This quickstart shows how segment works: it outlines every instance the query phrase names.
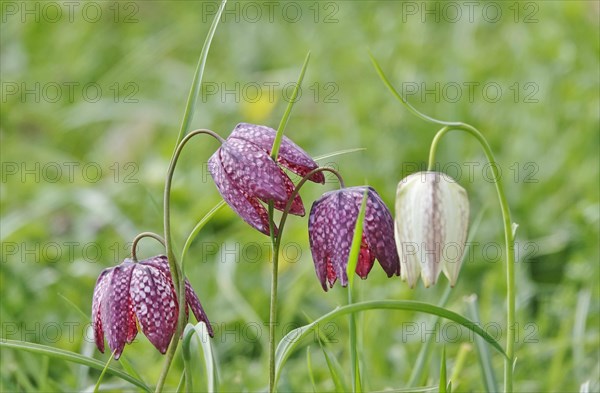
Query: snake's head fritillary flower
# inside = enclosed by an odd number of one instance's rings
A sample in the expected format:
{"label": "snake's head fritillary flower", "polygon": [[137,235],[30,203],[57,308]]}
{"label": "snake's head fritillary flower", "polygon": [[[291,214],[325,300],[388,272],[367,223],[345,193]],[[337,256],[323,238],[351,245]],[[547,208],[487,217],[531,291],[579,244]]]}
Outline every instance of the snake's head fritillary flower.
{"label": "snake's head fritillary flower", "polygon": [[367,190],[367,197],[363,227],[363,233],[359,258],[356,268],[356,272],[363,280],[368,276],[376,258],[389,277],[400,274],[400,266],[393,235],[393,218],[388,208],[373,188],[364,186],[359,186],[328,192],[313,204],[309,218],[309,239],[317,276],[324,290],[328,291],[327,282],[331,288],[338,278],[342,286],[346,286],[348,282],[346,268],[355,228],[364,194]]}
{"label": "snake's head fritillary flower", "polygon": [[[235,128],[227,139],[208,161],[208,168],[222,197],[243,220],[264,234],[269,235],[269,221],[267,211],[260,201],[266,202],[273,200],[275,209],[284,210],[295,186],[292,181],[282,169],[280,165],[303,177],[318,166],[310,156],[287,137],[283,136],[276,163],[270,156],[276,133],[274,129],[264,126],[240,123]],[[305,212],[301,198],[297,194],[292,203],[290,213],[296,215],[303,216]],[[317,172],[308,179],[318,183],[325,183],[324,174]]]}
{"label": "snake's head fritillary flower", "polygon": [[[105,335],[116,360],[120,357],[126,343],[130,343],[136,338],[138,322],[145,336],[161,353],[165,353],[176,329],[179,309],[175,290],[169,269],[167,256],[162,255],[135,263],[129,259],[125,259],[120,265],[103,270],[96,283],[92,306],[92,321],[96,345],[100,351],[104,353],[104,335]],[[197,320],[205,323],[211,338],[214,333],[207,317],[190,283],[186,279],[185,286],[186,314],[190,306]]]}
{"label": "snake's head fritillary flower", "polygon": [[469,217],[469,202],[465,189],[449,176],[439,172],[419,172],[408,176],[398,183],[396,201],[395,236],[402,268],[402,278],[413,288],[420,274],[426,288],[435,284],[442,270],[453,287],[456,283],[465,249]]}

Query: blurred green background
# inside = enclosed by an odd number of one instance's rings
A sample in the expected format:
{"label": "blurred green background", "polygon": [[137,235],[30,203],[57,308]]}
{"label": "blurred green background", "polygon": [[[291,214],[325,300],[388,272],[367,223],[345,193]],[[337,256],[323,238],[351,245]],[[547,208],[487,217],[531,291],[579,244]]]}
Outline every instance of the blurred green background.
{"label": "blurred green background", "polygon": [[[342,172],[348,185],[371,184],[391,207],[399,179],[425,167],[430,143],[437,128],[410,115],[385,89],[367,57],[370,50],[396,86],[417,108],[435,117],[471,123],[486,135],[499,161],[514,219],[519,225],[517,236],[517,359],[514,388],[519,391],[577,391],[586,380],[599,389],[599,70],[599,2],[593,1],[498,2],[303,1],[263,2],[229,2],[212,44],[193,127],[209,128],[225,136],[241,121],[277,127],[306,53],[313,53],[300,96],[285,133],[314,157],[345,149],[363,148],[367,150],[320,160]],[[139,231],[162,232],[162,187],[200,49],[217,6],[214,2],[185,1],[117,2],[1,2],[1,241],[1,338],[32,341],[108,359],[97,351],[87,330],[90,311],[93,288],[99,272],[129,256],[129,243]],[[268,238],[253,230],[225,207],[202,232],[192,248],[186,271],[217,331],[214,340],[223,391],[257,391],[266,387],[269,256]],[[469,192],[473,218],[486,209],[473,246],[449,301],[449,309],[465,314],[464,296],[477,294],[482,322],[503,344],[505,340],[505,275],[500,212],[481,149],[473,139],[453,133],[443,141],[438,154],[440,169],[455,177]],[[405,387],[422,342],[434,328],[427,316],[414,313],[371,311],[360,317],[365,388],[372,392]],[[307,218],[293,217],[284,236],[280,286],[280,316],[283,331],[301,325],[345,303],[346,291],[337,286],[324,294],[315,276],[307,238]],[[221,199],[206,169],[206,161],[218,145],[209,138],[198,138],[185,149],[174,179],[172,216],[175,240],[179,248],[197,221]],[[94,385],[99,373],[70,364],[3,348],[0,391],[82,390]],[[437,385],[440,353],[445,342],[451,374],[460,351],[467,351],[465,362],[452,385],[458,392],[483,390],[474,342],[467,331],[442,323],[422,386]],[[434,288],[410,290],[398,277],[388,279],[377,265],[359,288],[361,299],[413,299],[437,303],[448,281],[444,279]],[[163,359],[142,334],[123,353],[148,384],[155,384]],[[289,360],[280,383],[280,391],[312,391],[304,348]],[[333,341],[326,345],[349,375],[347,320],[342,319],[320,330]],[[319,343],[306,341],[311,348],[316,391],[334,390]],[[337,187],[332,178],[325,186],[309,185],[301,192],[307,209],[322,192]],[[163,251],[150,240],[142,242],[140,256],[151,256]],[[182,366],[179,356],[166,384],[176,387]],[[107,389],[131,390],[118,379],[106,378]],[[502,375],[502,357],[492,354],[499,382]]]}

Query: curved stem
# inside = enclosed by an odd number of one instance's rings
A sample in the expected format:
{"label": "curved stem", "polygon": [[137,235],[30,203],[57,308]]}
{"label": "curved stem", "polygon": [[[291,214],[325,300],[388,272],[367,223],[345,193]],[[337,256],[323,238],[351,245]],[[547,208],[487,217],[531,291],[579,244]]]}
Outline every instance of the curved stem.
{"label": "curved stem", "polygon": [[277,244],[276,245],[277,249],[279,249],[283,228],[285,224],[291,208],[293,202],[295,198],[298,194],[303,185],[315,174],[321,172],[330,172],[334,174],[337,178],[339,182],[341,188],[345,188],[345,184],[343,179],[340,173],[335,170],[331,168],[325,167],[321,167],[313,170],[306,174],[296,186],[291,194],[289,199],[284,210],[283,210],[279,225],[279,234],[276,239]]}
{"label": "curved stem", "polygon": [[272,263],[271,286],[270,305],[269,328],[269,392],[275,392],[275,329],[277,322],[277,304],[278,272],[279,252],[283,230],[293,202],[302,186],[316,173],[328,171],[336,175],[340,183],[340,187],[344,189],[344,183],[340,174],[334,169],[325,167],[321,167],[313,170],[306,174],[302,179],[295,187],[290,196],[281,217],[277,235],[275,235],[275,225],[273,221],[274,209],[274,205],[271,200],[268,205],[268,213],[270,229],[270,236],[272,248]]}
{"label": "curved stem", "polygon": [[180,155],[187,142],[195,136],[202,134],[207,134],[213,137],[223,144],[224,139],[211,130],[204,129],[200,129],[191,132],[183,138],[176,148],[172,157],[167,173],[164,190],[164,204],[163,208],[164,220],[164,235],[165,245],[169,266],[173,281],[177,294],[177,300],[179,307],[179,314],[175,333],[174,334],[166,356],[165,362],[156,387],[156,392],[162,391],[168,372],[176,351],[186,318],[185,309],[185,279],[176,260],[172,245],[171,234],[170,209],[170,194],[173,176],[176,165]]}
{"label": "curved stem", "polygon": [[432,170],[434,166],[437,147],[442,137],[447,133],[453,130],[458,130],[466,132],[475,137],[481,145],[491,168],[502,213],[504,228],[504,235],[506,246],[507,261],[506,268],[507,292],[506,300],[507,302],[507,333],[506,354],[504,372],[504,388],[506,392],[512,392],[515,331],[515,279],[514,267],[515,263],[514,246],[514,236],[510,211],[503,185],[493,153],[489,144],[483,135],[476,128],[464,123],[459,123],[452,125],[448,125],[442,128],[435,136],[432,143],[430,151],[428,170]]}
{"label": "curved stem", "polygon": [[131,250],[132,260],[137,263],[138,262],[137,255],[137,245],[142,238],[148,237],[152,238],[156,240],[164,246],[166,247],[165,240],[159,235],[155,233],[151,232],[145,232],[138,234],[134,239],[132,243]]}

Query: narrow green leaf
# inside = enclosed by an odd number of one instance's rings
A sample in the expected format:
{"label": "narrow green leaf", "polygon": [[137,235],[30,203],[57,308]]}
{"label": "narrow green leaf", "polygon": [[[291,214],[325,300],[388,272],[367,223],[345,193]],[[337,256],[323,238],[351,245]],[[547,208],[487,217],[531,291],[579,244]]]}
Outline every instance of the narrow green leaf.
{"label": "narrow green leaf", "polygon": [[[430,335],[425,344],[421,346],[417,359],[412,369],[408,384],[409,387],[413,387],[420,384],[424,369],[431,352],[435,335],[436,334]],[[474,220],[470,227],[467,240],[467,244],[472,242],[483,218],[486,208],[482,208]],[[437,306],[443,307],[447,304],[451,291],[451,287],[448,285]],[[436,317],[430,320],[429,326],[437,326],[440,317]],[[463,256],[461,263],[462,266],[469,255],[467,250]]]}
{"label": "narrow green leaf", "polygon": [[346,271],[348,278],[348,289],[351,294],[352,291],[355,274],[361,247],[363,231],[363,227],[367,197],[367,191],[365,190],[362,200],[355,228],[352,242],[347,263]]}
{"label": "narrow green leaf", "polygon": [[347,386],[343,377],[343,370],[337,359],[322,342],[319,338],[319,344],[323,353],[333,382],[336,390],[336,392],[347,392],[348,390]]}
{"label": "narrow green leaf", "polygon": [[314,157],[312,158],[316,161],[318,161],[333,157],[356,152],[362,151],[366,151],[368,149],[364,148],[354,148],[350,149],[347,149],[336,151],[322,155]]}
{"label": "narrow green leaf", "polygon": [[310,346],[306,347],[307,365],[309,376],[313,390],[313,392],[317,392],[316,385],[313,370],[310,350]]}
{"label": "narrow green leaf", "polygon": [[111,355],[107,361],[105,366],[100,375],[95,385],[94,389],[94,393],[98,393],[100,385],[105,374],[110,364],[114,357],[114,350],[111,354]]}
{"label": "narrow green leaf", "polygon": [[[424,370],[428,359],[434,346],[433,347],[434,337],[437,335],[433,333],[421,347],[418,356],[412,368],[411,374],[407,386],[412,387],[419,385],[421,382]],[[452,288],[448,284],[438,304],[439,307],[445,307],[448,301]],[[437,331],[439,317],[435,316],[429,321],[429,326],[434,326],[434,330]]]}
{"label": "narrow green leaf", "polygon": [[48,383],[49,363],[49,358],[47,357],[43,357],[42,359],[42,363],[41,370],[38,370],[37,374],[38,382],[37,384],[39,391],[49,391]]}
{"label": "narrow green leaf", "polygon": [[119,363],[128,374],[141,381],[143,381],[143,379],[140,375],[134,368],[126,355],[122,354],[120,358],[119,359]]}
{"label": "narrow green leaf", "polygon": [[467,358],[472,350],[472,345],[469,343],[462,343],[459,348],[451,375],[450,376],[450,381],[454,383],[454,386],[459,386],[461,373],[465,365]]}
{"label": "narrow green leaf", "polygon": [[278,127],[271,152],[271,156],[273,160],[277,160],[278,153],[283,135],[293,107],[297,99],[299,90],[303,80],[310,58],[310,51],[307,54],[296,84],[283,116]]}
{"label": "narrow green leaf", "polygon": [[[102,371],[105,367],[105,363],[93,358],[81,355],[77,353],[39,344],[12,340],[4,339],[0,341],[0,347],[9,348],[47,356],[84,365]],[[120,370],[111,367],[107,367],[106,372],[120,378],[137,386],[150,393],[151,389],[141,381]]]}
{"label": "narrow green leaf", "polygon": [[200,91],[204,70],[209,50],[217,27],[226,4],[227,0],[222,0],[213,20],[205,40],[197,65],[187,101],[183,119],[175,146],[177,146],[189,131],[195,109],[195,105]]}
{"label": "narrow green leaf", "polygon": [[446,353],[445,344],[442,349],[441,364],[440,368],[439,389],[439,393],[447,393],[447,389],[446,388],[447,384],[446,365]]}
{"label": "narrow green leaf", "polygon": [[[484,387],[486,392],[498,392],[497,379],[492,364],[491,355],[485,342],[479,337],[475,337],[475,344],[478,356]],[[476,295],[472,295],[465,298],[465,302],[467,305],[467,315],[476,323],[480,323],[480,319],[478,307],[477,297]]]}
{"label": "narrow green leaf", "polygon": [[190,247],[193,241],[206,224],[210,221],[219,210],[225,206],[225,201],[222,200],[214,206],[196,225],[190,233],[187,238],[182,251],[180,260],[181,262],[182,270],[183,272],[184,266],[185,258]]}
{"label": "narrow green leaf", "polygon": [[182,393],[185,387],[187,386],[185,381],[186,375],[185,367],[184,366],[184,370],[181,375],[180,378],[176,391],[178,393]]}
{"label": "narrow green leaf", "polygon": [[413,301],[391,300],[380,300],[378,301],[368,301],[339,307],[324,315],[309,324],[293,330],[283,337],[278,346],[276,353],[276,383],[278,380],[282,369],[289,356],[298,345],[300,341],[308,335],[314,328],[320,324],[326,323],[348,313],[354,313],[369,310],[382,309],[386,309],[410,311],[416,311],[439,316],[457,323],[472,331],[483,338],[506,358],[506,354],[498,342],[481,328],[480,326],[457,313],[437,306],[422,302]]}
{"label": "narrow green leaf", "polygon": [[61,293],[56,294],[60,297],[67,303],[76,311],[79,313],[86,322],[90,322],[90,315],[82,311],[76,304],[66,297]]}
{"label": "narrow green leaf", "polygon": [[207,381],[207,392],[215,392],[218,381],[217,368],[209,334],[204,322],[200,322],[195,325],[189,324],[185,327],[182,343],[184,357],[184,361],[186,364],[186,379],[189,383],[186,382],[186,391],[193,391],[191,376],[192,376],[193,372],[189,367],[191,358],[191,343],[195,333],[199,343],[199,347],[202,351],[205,369],[205,373]]}
{"label": "narrow green leaf", "polygon": [[[367,195],[367,190],[365,190],[358,215],[347,263],[346,271],[348,278],[348,305],[353,304],[353,299],[354,281],[356,268],[360,254],[363,232],[363,226],[366,207]],[[349,316],[349,322],[350,350],[351,358],[352,382],[353,392],[362,392],[362,387],[360,375],[360,368],[357,347],[357,331],[355,315],[352,312]]]}

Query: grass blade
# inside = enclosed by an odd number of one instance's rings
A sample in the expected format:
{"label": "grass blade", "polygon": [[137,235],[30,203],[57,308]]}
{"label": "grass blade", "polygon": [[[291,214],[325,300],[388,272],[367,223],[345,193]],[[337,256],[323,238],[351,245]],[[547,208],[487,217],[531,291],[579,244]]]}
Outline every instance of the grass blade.
{"label": "grass blade", "polygon": [[[83,365],[102,371],[106,367],[105,363],[93,358],[81,355],[77,353],[34,343],[5,339],[0,341],[0,347],[9,348],[47,356]],[[148,392],[151,392],[151,389],[141,381],[118,369],[111,367],[106,368],[106,372],[122,379],[134,385],[139,387]]]}
{"label": "grass blade", "polygon": [[99,392],[99,388],[103,378],[111,362],[114,357],[114,352],[112,352],[110,357],[107,361],[105,366],[100,375],[95,385],[94,389],[94,393],[98,393]]}
{"label": "grass blade", "polygon": [[457,354],[452,373],[450,377],[450,382],[454,387],[458,387],[460,382],[460,375],[465,365],[467,359],[469,355],[472,350],[472,345],[469,343],[462,343],[459,348],[458,354]]}
{"label": "grass blade", "polygon": [[[485,390],[487,392],[498,392],[497,381],[493,367],[490,353],[487,346],[480,337],[475,337],[475,342]],[[477,295],[472,295],[465,298],[465,301],[467,305],[467,315],[476,323],[480,323],[480,318],[478,308]]]}
{"label": "grass blade", "polygon": [[[348,258],[346,270],[348,278],[348,305],[353,304],[353,293],[355,273],[360,253],[363,233],[363,227],[367,197],[367,190],[365,190],[362,200],[357,221],[355,225],[353,238]],[[355,315],[352,312],[349,316],[349,321],[350,351],[351,355],[352,385],[352,392],[362,392],[362,387],[360,375],[360,368],[357,350],[357,331]]]}
{"label": "grass blade", "polygon": [[220,209],[224,207],[226,203],[222,200],[209,211],[196,225],[188,236],[184,245],[180,258],[182,271],[184,270],[184,266],[185,258],[190,247],[193,241],[202,229],[213,217]]}
{"label": "grass blade", "polygon": [[[412,387],[420,384],[427,361],[433,348],[434,338],[435,334],[432,334],[427,340],[424,345],[422,345],[411,373],[407,386]],[[451,288],[449,284],[444,292],[441,299],[438,304],[439,307],[445,307],[451,293]],[[434,328],[437,332],[439,317],[435,316],[431,321],[430,326],[434,326]]]}
{"label": "grass blade", "polygon": [[439,393],[447,393],[447,389],[446,388],[447,384],[446,365],[446,351],[445,346],[443,346],[442,353],[440,370],[439,387]]}
{"label": "grass blade", "polygon": [[279,343],[276,353],[276,383],[283,367],[288,358],[301,341],[317,327],[346,314],[378,309],[416,311],[438,316],[450,320],[459,324],[479,335],[506,358],[506,354],[498,342],[481,328],[479,325],[452,311],[427,303],[414,301],[392,300],[380,300],[376,301],[367,301],[339,307],[322,316],[311,323],[290,331]]}
{"label": "grass blade", "polygon": [[365,190],[362,200],[355,228],[347,263],[346,271],[348,278],[349,301],[351,302],[352,291],[356,268],[361,247],[364,220],[367,196],[367,190]]}
{"label": "grass blade", "polygon": [[276,162],[282,138],[293,107],[297,99],[299,90],[303,80],[310,58],[310,51],[307,54],[296,84],[283,116],[278,127],[276,136],[275,137],[271,153],[271,156]]}
{"label": "grass blade", "polygon": [[[413,387],[420,384],[420,383],[427,360],[433,347],[434,335],[431,335],[426,342],[421,348],[414,366],[411,373],[408,384],[409,387]],[[482,208],[474,220],[472,225],[470,227],[467,240],[467,244],[472,242],[479,227],[486,209]],[[441,307],[445,307],[451,293],[451,287],[448,286],[438,304]],[[437,326],[440,317],[436,317],[431,320],[430,326]],[[469,255],[466,251],[460,264],[464,266],[464,262]]]}
{"label": "grass blade", "polygon": [[190,367],[191,353],[191,343],[195,333],[200,345],[203,355],[206,376],[207,384],[206,383],[207,392],[215,392],[218,380],[217,369],[214,355],[208,330],[203,322],[200,322],[195,325],[188,324],[185,329],[182,343],[182,347],[185,365],[186,385],[186,391],[193,391],[192,376],[193,373]]}
{"label": "grass blade", "polygon": [[195,105],[200,91],[204,70],[209,50],[217,27],[226,4],[227,0],[222,0],[213,20],[203,46],[198,62],[188,97],[185,110],[184,115],[178,136],[177,141],[175,146],[177,146],[189,131],[195,109]]}
{"label": "grass blade", "polygon": [[353,148],[351,149],[345,149],[325,154],[315,157],[313,157],[314,161],[318,161],[337,156],[361,151],[365,151],[368,149],[364,148]]}
{"label": "grass blade", "polygon": [[309,376],[313,390],[313,392],[316,392],[316,385],[313,371],[312,362],[310,351],[310,347],[311,346],[307,347],[306,355],[307,359],[307,365]]}
{"label": "grass blade", "polygon": [[336,392],[347,392],[348,389],[343,377],[343,370],[336,357],[325,347],[319,338],[319,344],[324,355],[328,368],[336,389]]}

